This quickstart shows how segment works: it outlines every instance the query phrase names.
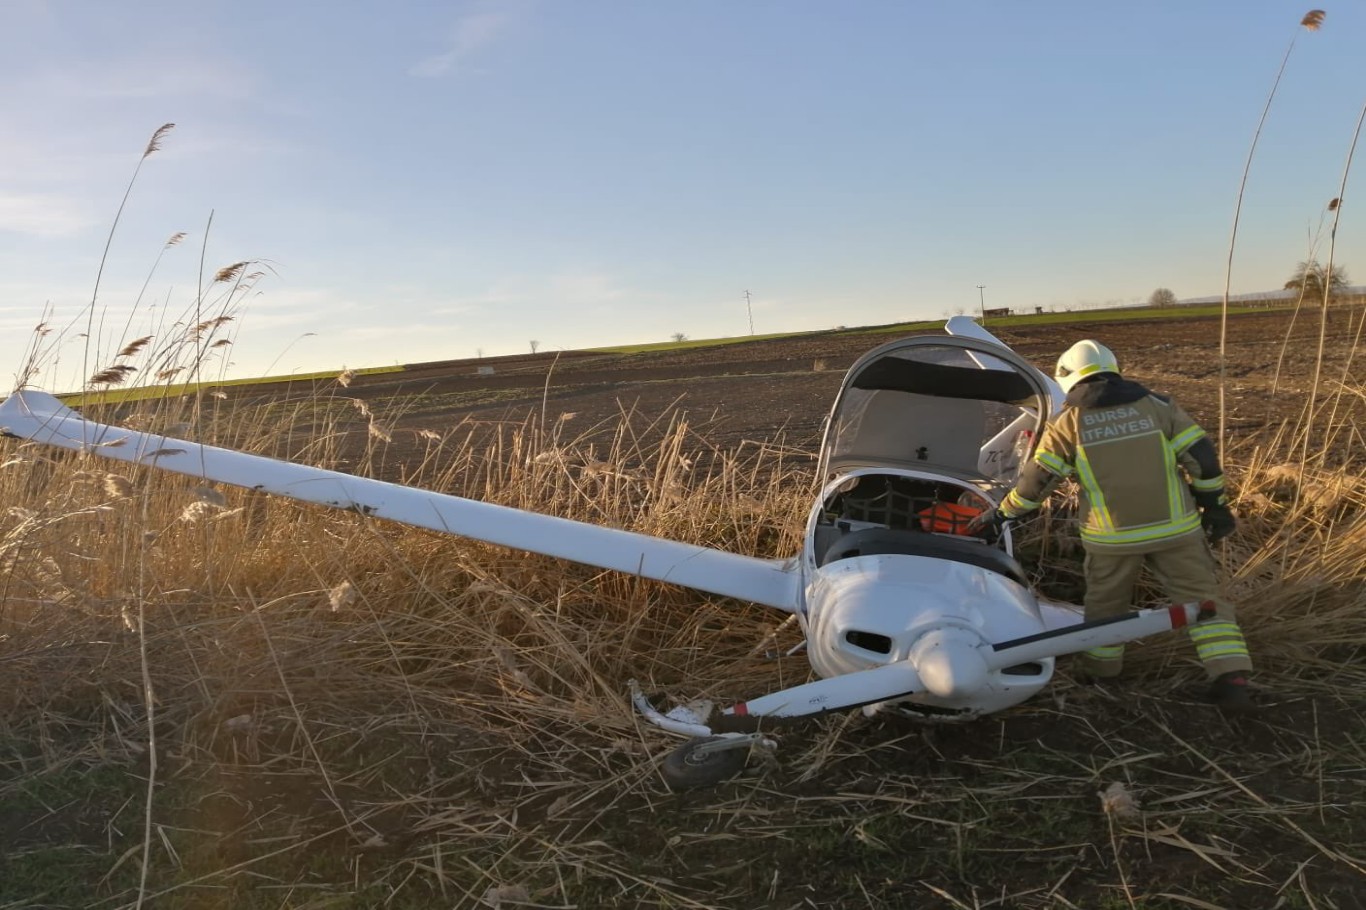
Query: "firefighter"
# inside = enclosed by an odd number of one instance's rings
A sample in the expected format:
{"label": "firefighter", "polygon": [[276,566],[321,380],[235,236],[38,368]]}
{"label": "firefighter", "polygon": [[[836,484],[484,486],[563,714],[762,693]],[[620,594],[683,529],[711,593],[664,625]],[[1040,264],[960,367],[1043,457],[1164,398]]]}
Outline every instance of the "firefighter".
{"label": "firefighter", "polygon": [[[1122,377],[1114,353],[1095,340],[1083,340],[1070,347],[1058,360],[1054,376],[1067,397],[1062,411],[1051,421],[1016,484],[996,511],[982,516],[975,531],[987,535],[998,534],[1001,525],[1038,509],[1061,480],[1074,477],[1081,489],[1081,535],[1085,556],[1085,620],[1099,620],[1131,610],[1135,584],[1145,564],[1156,576],[1172,602],[1214,602],[1215,613],[1188,627],[1190,636],[1210,681],[1209,696],[1223,710],[1240,711],[1254,707],[1247,684],[1252,662],[1232,604],[1220,598],[1215,565],[1209,546],[1234,532],[1236,521],[1228,506],[1224,479],[1213,442],[1176,402]],[[1083,676],[1109,678],[1121,674],[1124,645],[1097,647],[1079,656]]]}

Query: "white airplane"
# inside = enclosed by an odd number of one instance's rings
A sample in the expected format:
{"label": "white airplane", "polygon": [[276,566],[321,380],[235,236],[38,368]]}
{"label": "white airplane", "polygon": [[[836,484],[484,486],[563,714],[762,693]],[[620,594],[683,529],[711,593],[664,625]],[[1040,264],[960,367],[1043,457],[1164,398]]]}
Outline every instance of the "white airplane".
{"label": "white airplane", "polygon": [[795,615],[816,680],[722,708],[699,701],[661,712],[631,683],[634,704],[647,721],[691,740],[666,758],[661,768],[673,788],[711,784],[743,768],[751,746],[774,746],[762,733],[780,723],[846,709],[889,710],[928,721],[964,721],[1017,705],[1049,684],[1057,656],[1132,640],[1195,622],[1203,605],[1179,604],[1086,624],[1076,608],[1036,598],[1013,554],[1009,528],[991,542],[962,534],[968,519],[999,504],[1062,396],[1056,384],[976,323],[956,316],[945,327],[948,334],[910,337],[885,343],[861,357],[848,371],[828,419],[817,467],[824,486],[809,513],[802,550],[788,559],[764,559],[526,511],[88,421],[46,392],[17,390],[0,407],[0,431],[10,436],[570,560],[764,605]]}

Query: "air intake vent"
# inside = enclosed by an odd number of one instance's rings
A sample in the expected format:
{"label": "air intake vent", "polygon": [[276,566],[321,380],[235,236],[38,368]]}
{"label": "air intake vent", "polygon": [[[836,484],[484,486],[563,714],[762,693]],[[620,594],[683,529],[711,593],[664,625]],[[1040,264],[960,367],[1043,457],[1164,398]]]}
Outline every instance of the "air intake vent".
{"label": "air intake vent", "polygon": [[845,635],[846,641],[856,647],[869,651],[881,654],[889,654],[891,650],[892,640],[887,636],[875,633],[855,630],[848,630]]}
{"label": "air intake vent", "polygon": [[1002,674],[1016,676],[1037,676],[1043,674],[1044,668],[1042,664],[1035,662],[1028,662],[1004,668],[1000,671]]}

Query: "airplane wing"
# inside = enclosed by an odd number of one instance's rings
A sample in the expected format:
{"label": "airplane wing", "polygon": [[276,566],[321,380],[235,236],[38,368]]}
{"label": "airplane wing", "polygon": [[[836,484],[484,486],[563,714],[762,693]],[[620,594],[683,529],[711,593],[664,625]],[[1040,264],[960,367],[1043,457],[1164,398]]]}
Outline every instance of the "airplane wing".
{"label": "airplane wing", "polygon": [[94,423],[46,393],[23,389],[12,394],[0,407],[0,433],[135,465],[140,465],[367,515],[613,570],[795,612],[799,601],[799,579],[795,561],[757,558],[553,516],[544,515],[158,435]]}

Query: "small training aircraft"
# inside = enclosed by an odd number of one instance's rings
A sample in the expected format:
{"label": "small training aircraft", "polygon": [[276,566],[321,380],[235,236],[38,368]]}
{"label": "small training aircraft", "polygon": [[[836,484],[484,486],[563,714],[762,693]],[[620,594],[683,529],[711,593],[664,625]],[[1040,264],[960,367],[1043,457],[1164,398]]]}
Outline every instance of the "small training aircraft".
{"label": "small training aircraft", "polygon": [[720,709],[705,701],[661,711],[631,682],[633,702],[646,721],[691,740],[666,758],[661,771],[674,788],[712,784],[743,768],[751,747],[774,745],[762,733],[776,724],[848,709],[889,710],[927,721],[963,721],[1017,705],[1049,683],[1057,656],[1143,637],[1196,622],[1202,605],[1181,604],[1085,623],[1075,608],[1037,598],[1013,555],[1009,526],[993,541],[963,533],[974,516],[998,506],[1062,398],[1058,385],[969,318],[954,317],[943,334],[910,337],[883,344],[859,358],[848,371],[828,419],[817,468],[824,484],[808,515],[802,551],[787,559],[759,558],[526,511],[88,421],[46,392],[17,390],[0,407],[0,431],[10,436],[569,560],[765,605],[793,615],[803,631],[809,663],[819,679]]}

